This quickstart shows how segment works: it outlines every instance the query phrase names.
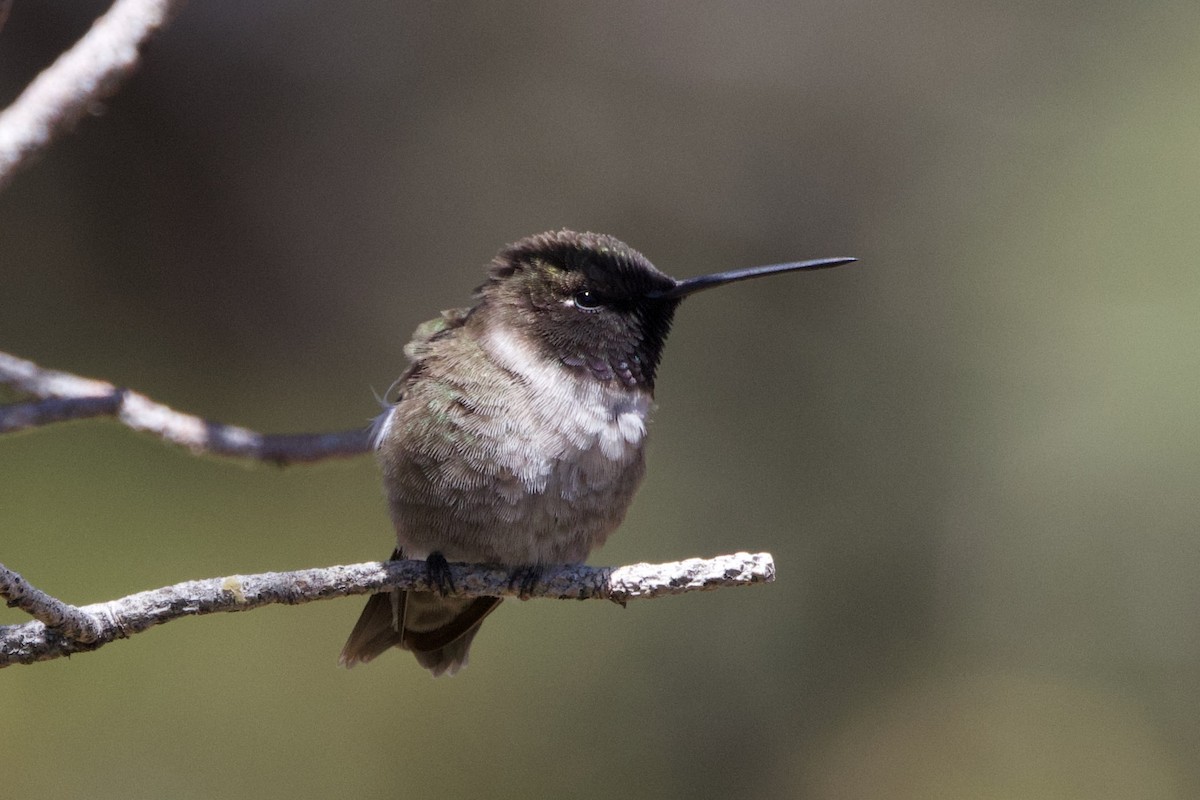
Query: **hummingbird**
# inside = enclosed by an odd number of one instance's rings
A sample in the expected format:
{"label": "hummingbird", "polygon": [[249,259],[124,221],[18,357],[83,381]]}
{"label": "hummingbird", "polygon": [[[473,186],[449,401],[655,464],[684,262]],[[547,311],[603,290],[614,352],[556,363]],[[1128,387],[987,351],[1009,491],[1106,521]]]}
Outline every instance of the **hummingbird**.
{"label": "hummingbird", "polygon": [[[832,258],[755,267],[678,280],[659,271],[643,255],[610,235],[560,230],[527,237],[498,252],[470,307],[443,311],[438,318],[420,325],[404,351],[411,363],[389,392],[396,398],[377,420],[373,440],[398,545],[391,558],[426,559],[432,582],[445,588],[447,560],[505,565],[534,576],[548,565],[582,563],[622,522],[645,472],[644,450],[657,370],[675,311],[683,299],[699,291],[769,274],[836,267],[856,259]],[[467,663],[470,646],[484,619],[502,602],[500,597],[455,598],[437,591],[395,590],[372,595],[342,650],[340,662],[348,667],[369,661],[394,646],[409,651],[435,676],[454,673]]]}

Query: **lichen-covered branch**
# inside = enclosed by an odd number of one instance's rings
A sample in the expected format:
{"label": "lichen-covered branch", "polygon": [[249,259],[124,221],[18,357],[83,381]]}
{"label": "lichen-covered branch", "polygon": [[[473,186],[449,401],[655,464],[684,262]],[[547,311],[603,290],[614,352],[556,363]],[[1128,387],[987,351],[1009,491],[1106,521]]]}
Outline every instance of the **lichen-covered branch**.
{"label": "lichen-covered branch", "polygon": [[96,641],[102,629],[91,615],[34,587],[19,574],[0,564],[0,597],[6,598],[8,606],[21,609],[49,628],[56,630],[64,636],[84,643]]}
{"label": "lichen-covered branch", "polygon": [[[272,604],[294,604],[396,588],[431,590],[425,561],[401,560],[191,581],[140,593],[103,603],[74,608],[34,588],[20,576],[0,566],[0,594],[36,617],[37,621],[0,627],[0,667],[37,662],[94,650],[116,639],[126,638],[156,625],[184,617],[221,612],[244,611]],[[535,583],[528,585],[508,569],[483,565],[451,564],[452,596],[514,596],[568,599],[606,599],[619,602],[774,581],[775,565],[769,553],[728,555],[661,564],[639,564],[614,568],[579,565],[547,568]]]}
{"label": "lichen-covered branch", "polygon": [[311,434],[263,434],[240,427],[213,422],[175,410],[140,393],[105,382],[42,368],[35,363],[0,352],[0,384],[37,399],[0,406],[0,434],[66,421],[99,417],[114,417],[131,429],[151,433],[170,443],[185,447],[195,453],[265,461],[282,465],[361,455],[369,450],[370,435],[367,427],[338,432]]}
{"label": "lichen-covered branch", "polygon": [[62,134],[68,131],[99,102],[111,95],[122,80],[132,73],[139,62],[139,48],[183,6],[183,0],[118,0],[76,44],[39,75],[11,105],[0,114],[0,190],[6,186],[17,171]]}

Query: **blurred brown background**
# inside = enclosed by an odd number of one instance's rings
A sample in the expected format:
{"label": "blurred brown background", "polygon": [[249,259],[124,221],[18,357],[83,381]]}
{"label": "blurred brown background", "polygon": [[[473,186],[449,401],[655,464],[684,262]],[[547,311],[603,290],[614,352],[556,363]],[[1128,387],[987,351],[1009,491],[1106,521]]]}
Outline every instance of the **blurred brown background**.
{"label": "blurred brown background", "polygon": [[[362,605],[358,599],[178,622],[95,653],[0,673],[0,768],[5,796],[73,798],[350,797],[1190,798],[1200,795],[1200,548],[1197,543],[1200,250],[1200,4],[1186,3],[896,3],[193,3],[149,49],[141,73],[0,196],[0,348],[57,368],[105,378],[208,417],[277,432],[363,425],[404,361],[400,349],[417,323],[466,299],[498,247],[529,233],[564,226],[612,232],[676,276],[797,258],[858,255],[853,268],[746,284],[689,301],[680,312],[661,372],[648,478],[625,526],[592,561],[611,564],[748,550],[771,550],[780,576],[773,586],[633,604],[508,602],[483,629],[466,672],[437,682],[401,653],[347,673],[335,658]],[[84,604],[191,578],[383,558],[393,541],[371,459],[283,471],[192,457],[103,421],[0,439],[0,560],[61,597]],[[0,102],[6,104],[89,25],[104,3],[19,1],[0,37]]]}

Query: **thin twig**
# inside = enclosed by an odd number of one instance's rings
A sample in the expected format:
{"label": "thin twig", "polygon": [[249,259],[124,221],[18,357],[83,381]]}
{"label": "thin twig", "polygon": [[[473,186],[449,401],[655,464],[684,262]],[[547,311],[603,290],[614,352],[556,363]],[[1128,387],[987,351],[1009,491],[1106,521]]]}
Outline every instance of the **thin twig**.
{"label": "thin twig", "polygon": [[121,81],[134,71],[139,61],[139,48],[183,6],[183,0],[118,0],[74,46],[39,75],[11,105],[0,114],[0,190],[7,186],[17,171],[61,135],[68,131],[98,103],[114,92]]}
{"label": "thin twig", "polygon": [[[0,667],[31,663],[93,650],[118,638],[126,638],[161,623],[188,616],[248,610],[271,604],[297,604],[394,588],[432,590],[425,561],[401,560],[191,581],[136,594],[113,601],[69,609],[89,619],[90,642],[71,637],[65,626],[47,627],[45,612],[39,608],[39,621],[0,627]],[[579,565],[548,568],[533,586],[524,586],[508,569],[483,565],[451,564],[452,596],[514,596],[568,599],[605,599],[620,602],[774,581],[775,565],[769,553],[737,554],[662,564],[639,564],[615,568]],[[26,597],[32,587],[17,575]],[[0,595],[7,595],[6,584],[0,582]]]}
{"label": "thin twig", "polygon": [[106,382],[41,368],[35,363],[0,352],[0,385],[6,385],[38,400],[0,405],[0,434],[66,421],[106,416],[116,418],[130,429],[151,433],[170,443],[183,446],[196,453],[257,460],[283,465],[359,455],[369,450],[370,434],[366,427],[339,432],[315,434],[264,434],[243,428],[214,422],[177,411],[138,392],[120,388]]}

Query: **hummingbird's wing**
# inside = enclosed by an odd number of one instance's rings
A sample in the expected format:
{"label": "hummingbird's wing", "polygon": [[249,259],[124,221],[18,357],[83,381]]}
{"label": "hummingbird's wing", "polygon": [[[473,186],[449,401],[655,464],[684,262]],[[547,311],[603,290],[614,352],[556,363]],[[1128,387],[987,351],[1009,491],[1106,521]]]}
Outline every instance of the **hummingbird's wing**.
{"label": "hummingbird's wing", "polygon": [[410,383],[419,375],[421,364],[432,351],[431,343],[449,331],[460,327],[464,324],[472,308],[444,309],[438,317],[420,324],[414,332],[412,338],[404,348],[404,352],[410,363],[398,378],[392,383],[384,394],[382,402],[383,412],[374,418],[368,430],[372,449],[377,449],[390,419],[392,410],[403,398]]}
{"label": "hummingbird's wing", "polygon": [[416,329],[411,340],[404,348],[405,355],[413,362],[400,381],[413,371],[413,367],[417,366],[422,359],[430,353],[430,343],[449,331],[460,327],[464,324],[472,309],[468,307],[443,310],[437,318],[421,323]]}

